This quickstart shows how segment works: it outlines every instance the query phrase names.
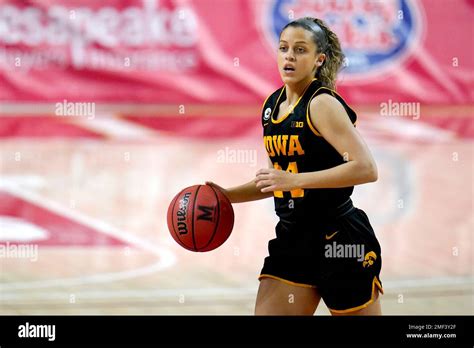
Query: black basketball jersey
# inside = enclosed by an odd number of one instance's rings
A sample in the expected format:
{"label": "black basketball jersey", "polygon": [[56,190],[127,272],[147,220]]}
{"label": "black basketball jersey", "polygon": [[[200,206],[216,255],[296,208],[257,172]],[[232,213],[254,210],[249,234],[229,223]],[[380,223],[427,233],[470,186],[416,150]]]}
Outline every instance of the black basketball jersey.
{"label": "black basketball jersey", "polygon": [[[281,87],[268,97],[264,103],[262,110],[262,122],[265,147],[274,168],[295,173],[318,171],[331,168],[344,163],[344,159],[317,131],[310,119],[309,105],[312,99],[321,93],[327,93],[338,99],[344,107],[353,124],[356,122],[356,114],[336,92],[321,85],[320,81],[314,79],[294,106],[293,111],[276,120],[280,104],[286,99],[285,86]],[[275,211],[280,219],[280,223],[290,227],[294,225],[305,228],[307,222],[323,219],[340,205],[348,200],[353,191],[353,187],[326,189],[296,189],[290,192],[274,191]]]}

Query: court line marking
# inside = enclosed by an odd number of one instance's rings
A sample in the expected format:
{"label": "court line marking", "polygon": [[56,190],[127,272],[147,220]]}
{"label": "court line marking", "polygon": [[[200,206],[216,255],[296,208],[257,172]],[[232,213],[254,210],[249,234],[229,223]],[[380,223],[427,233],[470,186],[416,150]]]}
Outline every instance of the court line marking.
{"label": "court line marking", "polygon": [[[81,277],[61,278],[23,282],[17,282],[4,284],[0,285],[1,300],[10,295],[2,292],[6,290],[15,290],[15,291],[35,288],[35,289],[55,287],[74,286],[96,283],[105,283],[128,279],[146,275],[163,270],[169,266],[160,260],[159,262],[143,267],[127,271],[100,273]],[[34,296],[36,299],[36,292]]]}
{"label": "court line marking", "polygon": [[[236,288],[222,288],[224,287],[211,288],[179,289],[181,288],[167,289],[122,290],[113,290],[102,291],[98,290],[86,291],[78,291],[74,293],[76,300],[83,299],[101,299],[124,298],[150,298],[157,299],[170,298],[175,298],[181,295],[192,298],[201,297],[214,297],[216,298],[229,296],[232,297],[239,296],[243,297],[252,296],[256,296],[258,283],[254,287]],[[392,290],[435,287],[446,286],[451,286],[456,289],[456,286],[469,285],[474,288],[474,277],[470,276],[466,277],[444,277],[421,279],[414,279],[387,281],[383,282],[384,290]],[[35,293],[35,300],[46,299],[58,299],[69,296],[69,293],[58,291],[53,292],[41,293]],[[10,293],[2,294],[2,299],[7,299],[12,300],[19,299],[23,299],[31,294],[23,294],[16,292]]]}
{"label": "court line marking", "polygon": [[388,289],[411,288],[435,287],[439,286],[458,285],[474,285],[474,276],[470,275],[471,276],[447,277],[430,278],[410,279],[404,279],[383,281],[383,287]]}
{"label": "court line marking", "polygon": [[176,257],[171,251],[164,247],[154,245],[149,242],[129,233],[114,227],[102,221],[90,217],[77,211],[73,210],[32,192],[21,188],[10,180],[0,182],[0,189],[35,204],[48,209],[77,222],[95,229],[97,232],[109,235],[122,240],[141,249],[145,250],[159,257],[159,261],[148,266],[127,271],[102,273],[80,277],[75,277],[51,279],[26,282],[16,282],[5,284],[0,284],[0,291],[51,287],[55,286],[74,285],[79,285],[93,283],[101,283],[127,279],[153,273],[170,267],[176,263]]}
{"label": "court line marking", "polygon": [[[41,206],[45,206],[79,222],[94,228],[101,232],[111,235],[162,257],[164,261],[131,271],[104,273],[84,277],[66,278],[28,282],[19,282],[0,285],[0,291],[9,290],[18,290],[34,288],[43,288],[70,285],[81,285],[91,283],[101,283],[127,279],[152,273],[172,266],[176,261],[176,256],[168,250],[152,245],[148,242],[128,233],[115,228],[105,223],[89,217],[79,212],[69,209],[64,206],[33,193],[12,185],[10,180],[9,185],[0,184],[0,188],[10,193]],[[113,293],[143,296],[152,294],[156,297],[162,297],[178,293],[191,292],[195,296],[213,296],[228,292],[235,294],[245,292],[255,294],[255,289],[238,289],[234,292],[228,288],[213,288],[211,289],[180,289],[158,290],[138,290],[114,292],[106,291],[103,296],[112,297]],[[438,278],[384,281],[384,289],[413,288],[430,286],[453,285],[474,284],[474,277],[442,277]],[[2,298],[6,295],[11,296],[16,294],[2,294]],[[94,294],[100,294],[100,290]]]}
{"label": "court line marking", "polygon": [[[237,296],[241,296],[245,297],[251,295],[256,295],[257,291],[257,285],[255,289],[251,288],[213,288],[191,289],[167,289],[145,290],[126,290],[98,291],[94,290],[90,291],[74,292],[76,300],[83,299],[99,299],[124,298],[140,298],[144,299],[148,297],[153,299],[162,298],[177,298],[182,295],[186,297],[216,297],[216,295],[235,297]],[[34,299],[59,299],[62,297],[69,297],[69,293],[58,291],[52,292],[42,293],[39,297],[35,295]],[[7,299],[22,299],[26,298],[17,292],[13,292],[8,294],[2,294],[2,298]],[[29,295],[27,292],[25,295]]]}

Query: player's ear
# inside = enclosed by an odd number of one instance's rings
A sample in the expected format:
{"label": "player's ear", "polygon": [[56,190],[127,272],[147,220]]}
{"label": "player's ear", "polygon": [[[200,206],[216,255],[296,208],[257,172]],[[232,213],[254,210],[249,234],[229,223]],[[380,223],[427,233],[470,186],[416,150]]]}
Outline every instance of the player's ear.
{"label": "player's ear", "polygon": [[315,60],[315,64],[316,68],[319,68],[323,64],[326,59],[326,55],[323,53],[319,53],[321,54],[318,54]]}

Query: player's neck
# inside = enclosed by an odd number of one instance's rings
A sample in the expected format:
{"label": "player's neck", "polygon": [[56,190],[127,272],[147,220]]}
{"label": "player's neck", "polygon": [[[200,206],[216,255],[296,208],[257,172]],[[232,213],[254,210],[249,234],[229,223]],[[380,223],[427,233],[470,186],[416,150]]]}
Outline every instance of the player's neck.
{"label": "player's neck", "polygon": [[312,78],[305,79],[294,84],[285,84],[286,100],[289,105],[295,105],[298,100],[302,95],[306,89],[313,80],[314,78],[310,77]]}

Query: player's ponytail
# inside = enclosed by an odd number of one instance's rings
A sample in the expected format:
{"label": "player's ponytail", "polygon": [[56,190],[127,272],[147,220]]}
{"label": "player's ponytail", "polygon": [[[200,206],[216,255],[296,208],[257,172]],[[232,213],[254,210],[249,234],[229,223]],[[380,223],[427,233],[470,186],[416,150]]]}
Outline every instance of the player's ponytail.
{"label": "player's ponytail", "polygon": [[318,68],[316,72],[315,77],[322,82],[322,84],[332,89],[335,89],[335,84],[338,73],[344,62],[345,56],[342,51],[339,39],[336,35],[322,20],[318,19],[313,19],[316,24],[325,32],[327,39],[327,47],[324,53],[326,54],[326,58],[323,64]]}
{"label": "player's ponytail", "polygon": [[336,34],[320,19],[311,17],[304,17],[289,23],[282,29],[282,31],[290,26],[295,27],[301,27],[312,32],[313,34],[313,39],[317,47],[317,53],[324,53],[326,58],[322,65],[316,70],[315,75],[316,78],[321,81],[322,85],[334,89],[337,75],[344,62],[345,56],[341,48],[340,42]]}

